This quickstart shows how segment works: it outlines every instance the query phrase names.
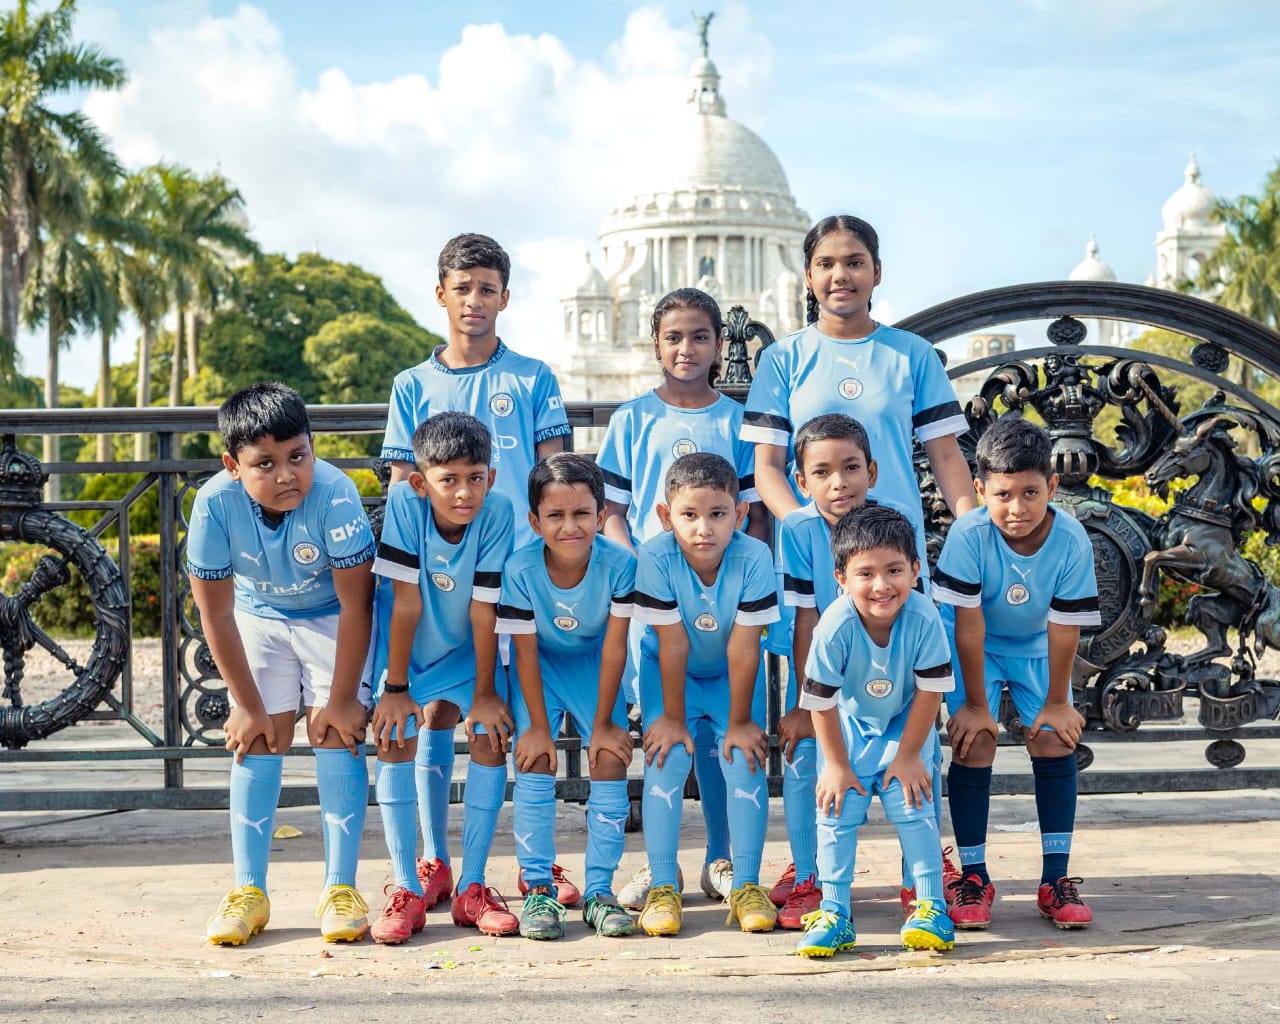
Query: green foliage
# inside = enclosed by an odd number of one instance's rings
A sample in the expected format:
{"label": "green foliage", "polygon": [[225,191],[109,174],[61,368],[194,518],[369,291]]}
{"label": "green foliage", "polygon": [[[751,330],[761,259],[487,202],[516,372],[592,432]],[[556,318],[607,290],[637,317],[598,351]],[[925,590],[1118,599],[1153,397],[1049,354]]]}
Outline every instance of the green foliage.
{"label": "green foliage", "polygon": [[[355,265],[336,262],[310,252],[293,261],[275,253],[237,271],[238,297],[233,308],[216,313],[201,337],[202,364],[191,394],[195,402],[215,405],[240,388],[263,379],[281,379],[297,389],[309,403],[385,402],[394,373],[423,359],[440,339],[419,326],[382,285],[380,278]],[[328,324],[341,320],[340,324],[320,334]]]}
{"label": "green foliage", "polygon": [[[160,546],[156,537],[133,537],[129,546],[131,567],[133,636],[160,636],[161,608]],[[32,616],[41,627],[54,636],[89,637],[95,633],[95,615],[87,584],[72,565],[72,576],[69,583],[46,594],[31,607]],[[0,591],[7,595],[14,595],[29,578],[44,554],[58,554],[44,545],[32,544],[0,544]],[[111,556],[118,563],[119,545],[114,539],[101,542]]]}
{"label": "green foliage", "polygon": [[1202,266],[1197,284],[1203,289],[1219,293],[1218,302],[1274,329],[1280,321],[1280,164],[1268,174],[1259,196],[1242,195],[1233,201],[1221,201],[1215,212],[1217,220],[1226,227],[1226,235]]}

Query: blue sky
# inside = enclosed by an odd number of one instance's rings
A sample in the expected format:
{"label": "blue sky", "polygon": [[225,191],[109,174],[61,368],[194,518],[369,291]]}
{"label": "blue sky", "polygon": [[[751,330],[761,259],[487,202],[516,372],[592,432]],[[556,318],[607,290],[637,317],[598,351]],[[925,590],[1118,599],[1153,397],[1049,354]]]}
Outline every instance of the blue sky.
{"label": "blue sky", "polygon": [[[403,304],[431,328],[443,326],[430,294],[433,257],[442,240],[459,230],[486,230],[507,244],[517,261],[504,337],[531,354],[553,355],[558,340],[558,296],[578,278],[581,256],[608,210],[637,181],[661,174],[663,119],[677,115],[696,42],[687,3],[409,3],[312,0],[248,3],[82,0],[81,35],[123,59],[133,75],[129,90],[86,103],[131,165],[166,157],[202,170],[218,165],[245,193],[254,229],[265,248],[290,252],[313,248],[380,273]],[[1143,282],[1152,268],[1161,208],[1195,149],[1206,186],[1223,197],[1256,190],[1280,154],[1280,22],[1271,3],[1164,0],[1001,0],[989,3],[789,4],[719,2],[710,40],[731,115],[760,133],[779,156],[798,202],[813,217],[848,210],[869,219],[881,232],[885,272],[876,310],[892,319],[975,289],[1067,276],[1092,233],[1121,281]],[[95,372],[86,342],[63,363],[67,382],[90,386]],[[43,373],[42,341],[23,345],[24,371]],[[117,358],[132,355],[133,337],[119,341]]]}

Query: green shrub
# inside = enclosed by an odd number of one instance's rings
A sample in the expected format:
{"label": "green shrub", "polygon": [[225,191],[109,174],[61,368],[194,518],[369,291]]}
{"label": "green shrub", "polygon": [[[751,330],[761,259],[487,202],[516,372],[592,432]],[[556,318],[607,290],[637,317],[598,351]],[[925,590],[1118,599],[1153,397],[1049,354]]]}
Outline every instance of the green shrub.
{"label": "green shrub", "polygon": [[[55,636],[87,637],[93,635],[96,629],[94,609],[85,580],[70,562],[71,578],[69,583],[43,595],[30,609],[33,619],[45,630]],[[157,537],[132,537],[130,546],[133,636],[159,636],[161,627],[161,603],[160,548]],[[7,595],[14,595],[29,578],[43,555],[58,553],[45,545],[24,543],[0,545],[0,589]],[[119,549],[117,540],[107,539],[103,544],[112,559],[118,562]]]}

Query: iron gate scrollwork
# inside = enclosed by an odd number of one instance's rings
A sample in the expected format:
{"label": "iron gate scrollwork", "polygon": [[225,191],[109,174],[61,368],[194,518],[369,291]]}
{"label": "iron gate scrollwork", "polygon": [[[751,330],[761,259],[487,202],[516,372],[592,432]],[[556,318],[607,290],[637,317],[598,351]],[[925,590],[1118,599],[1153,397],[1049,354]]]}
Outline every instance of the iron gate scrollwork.
{"label": "iron gate scrollwork", "polygon": [[[1257,677],[1256,660],[1267,647],[1280,650],[1280,592],[1241,550],[1248,533],[1260,529],[1268,544],[1280,543],[1280,412],[1224,376],[1232,353],[1275,378],[1280,376],[1280,337],[1256,323],[1199,299],[1132,286],[1043,284],[972,296],[918,315],[900,325],[936,341],[995,323],[1057,315],[1046,331],[1051,346],[963,364],[948,371],[954,377],[995,364],[965,408],[970,427],[960,444],[972,466],[977,440],[999,415],[1036,414],[1052,437],[1055,469],[1061,477],[1056,503],[1084,524],[1093,544],[1103,622],[1100,629],[1083,633],[1073,676],[1075,700],[1091,729],[1130,732],[1146,721],[1181,719],[1184,697],[1198,697],[1200,723],[1212,738],[1205,755],[1216,768],[1234,767],[1245,758],[1237,737],[1245,724],[1280,713],[1280,681]],[[1086,346],[1085,314],[1139,322],[1199,338],[1188,363],[1124,347]],[[1165,630],[1152,621],[1160,575],[1197,586],[1185,619],[1203,634],[1204,646],[1188,656],[1169,652]],[[1118,481],[1140,475],[1152,494],[1167,500],[1173,483],[1183,482],[1171,506],[1157,518],[1117,502],[1095,479]],[[951,518],[926,469],[918,463],[931,552],[939,549]],[[1176,387],[1162,382],[1161,371],[1173,371],[1209,383],[1217,389],[1200,408],[1183,415]],[[1096,421],[1106,408],[1120,413],[1113,444],[1097,436]],[[1238,630],[1234,651],[1227,640],[1228,628]]]}
{"label": "iron gate scrollwork", "polygon": [[[16,449],[16,435],[6,434],[0,452],[0,541],[33,542],[48,546],[58,554],[44,554],[14,596],[0,594],[0,643],[4,656],[4,706],[0,708],[0,745],[16,750],[79,721],[94,710],[119,677],[129,645],[129,601],[119,569],[106,550],[87,531],[58,514],[41,508],[41,488],[48,477],[37,459]],[[71,565],[80,572],[86,581],[95,610],[96,636],[87,662],[81,666],[32,617],[31,610],[47,593],[71,583]],[[26,704],[22,694],[25,654],[38,644],[75,676],[73,682],[59,694],[36,704]]]}

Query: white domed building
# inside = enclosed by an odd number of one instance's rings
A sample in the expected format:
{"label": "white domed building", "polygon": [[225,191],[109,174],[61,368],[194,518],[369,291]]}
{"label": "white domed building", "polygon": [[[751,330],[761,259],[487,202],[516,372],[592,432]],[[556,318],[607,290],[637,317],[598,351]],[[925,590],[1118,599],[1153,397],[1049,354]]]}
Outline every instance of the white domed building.
{"label": "white domed building", "polygon": [[1201,184],[1201,174],[1193,152],[1185,169],[1183,185],[1168,198],[1162,209],[1163,228],[1155,238],[1157,265],[1153,282],[1156,287],[1173,290],[1195,280],[1205,259],[1210,255],[1226,235],[1226,227],[1214,219],[1213,213],[1217,205],[1216,197]]}
{"label": "white domed building", "polygon": [[692,64],[687,108],[672,117],[670,146],[661,179],[620,202],[606,217],[599,232],[604,272],[592,265],[589,252],[580,287],[562,301],[565,353],[558,366],[564,395],[571,400],[606,401],[629,399],[660,382],[648,324],[656,301],[675,287],[699,287],[716,298],[724,312],[738,303],[780,336],[803,326],[804,304],[802,241],[810,225],[808,215],[797,206],[779,159],[758,135],[727,116],[718,71],[705,52]]}
{"label": "white domed building", "polygon": [[[1079,282],[1116,282],[1117,278],[1111,267],[1100,258],[1098,246],[1094,238],[1090,237],[1086,247],[1084,259],[1070,272],[1068,280]],[[1084,322],[1088,330],[1087,343],[1121,345],[1127,340],[1123,325],[1116,321],[1085,318]]]}

